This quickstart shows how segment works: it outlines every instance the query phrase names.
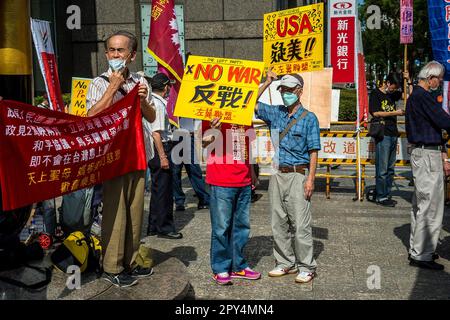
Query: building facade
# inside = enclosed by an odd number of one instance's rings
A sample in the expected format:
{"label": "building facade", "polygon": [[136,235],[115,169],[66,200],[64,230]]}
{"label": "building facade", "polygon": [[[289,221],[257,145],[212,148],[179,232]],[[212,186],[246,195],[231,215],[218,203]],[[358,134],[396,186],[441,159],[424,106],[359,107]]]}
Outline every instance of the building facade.
{"label": "building facade", "polygon": [[[151,0],[29,0],[30,14],[32,18],[51,21],[53,41],[57,55],[62,92],[70,92],[71,77],[80,77],[91,78],[107,70],[107,62],[104,55],[104,41],[108,35],[118,30],[126,30],[135,34],[140,38],[137,59],[130,67],[133,71],[144,70],[155,70],[148,66],[155,64],[145,51],[147,43]],[[262,51],[263,15],[270,12],[323,1],[275,0],[175,0],[180,26],[184,52],[199,55],[256,60],[262,60],[263,55]],[[33,85],[36,96],[46,91],[34,48],[33,49]]]}

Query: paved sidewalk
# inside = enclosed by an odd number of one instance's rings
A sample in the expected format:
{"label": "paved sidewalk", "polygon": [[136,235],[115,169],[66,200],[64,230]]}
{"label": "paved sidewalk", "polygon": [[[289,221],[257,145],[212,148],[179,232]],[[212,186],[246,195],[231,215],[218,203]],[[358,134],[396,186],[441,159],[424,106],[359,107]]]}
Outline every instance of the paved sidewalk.
{"label": "paved sidewalk", "polygon": [[[250,266],[264,274],[259,281],[235,280],[232,286],[219,286],[213,281],[209,258],[210,242],[210,223],[209,210],[197,210],[197,200],[185,176],[183,182],[187,196],[188,209],[183,212],[175,212],[175,221],[178,228],[184,234],[184,238],[179,240],[162,239],[155,236],[145,237],[149,200],[146,195],[143,234],[145,244],[153,249],[153,256],[155,263],[155,274],[149,278],[141,280],[137,286],[119,290],[92,275],[83,276],[81,290],[67,290],[66,285],[67,276],[54,270],[51,284],[39,292],[31,293],[15,287],[5,288],[5,283],[0,283],[0,299],[59,299],[77,300],[96,299],[132,300],[211,299],[280,300],[331,299],[450,299],[450,207],[446,209],[438,252],[441,257],[438,262],[445,265],[446,271],[431,271],[409,267],[407,259],[407,248],[409,236],[412,187],[408,186],[408,180],[396,181],[393,196],[398,202],[397,208],[385,208],[366,201],[354,203],[353,180],[332,180],[332,192],[330,200],[325,199],[323,178],[316,181],[316,191],[313,197],[313,232],[315,256],[318,264],[317,277],[310,284],[295,284],[295,274],[277,278],[268,278],[267,273],[275,266],[272,254],[272,240],[267,192],[268,178],[263,177],[257,193],[263,196],[251,206],[251,232],[249,242],[245,250]],[[16,269],[5,273],[28,283],[38,280],[40,276],[27,269]],[[51,265],[47,257],[40,265]],[[347,169],[340,168],[336,170],[341,174]],[[373,180],[369,179],[367,185],[373,185]],[[405,171],[401,175],[408,176],[409,172]],[[379,282],[374,276],[379,273]]]}
{"label": "paved sidewalk", "polygon": [[[398,203],[397,208],[385,208],[369,202],[352,202],[353,195],[349,188],[332,192],[332,199],[326,201],[324,193],[324,180],[317,180],[316,192],[313,198],[313,226],[314,250],[318,265],[317,276],[312,283],[303,285],[294,283],[295,275],[278,278],[268,278],[267,273],[274,265],[267,192],[268,179],[264,177],[257,193],[262,194],[262,198],[251,206],[251,231],[250,240],[245,250],[251,267],[263,273],[262,279],[257,281],[235,280],[233,286],[219,286],[213,282],[209,259],[210,241],[210,219],[208,210],[197,211],[192,189],[186,188],[189,206],[185,212],[175,212],[176,224],[185,237],[180,240],[171,240],[158,238],[154,236],[145,238],[145,242],[152,248],[182,261],[186,266],[191,287],[186,299],[441,299],[450,299],[450,211],[447,207],[438,253],[442,256],[438,261],[446,266],[446,271],[428,271],[409,266],[407,258],[407,243],[409,238],[410,218],[409,219],[411,188],[406,180],[396,182],[396,190],[393,194]],[[381,276],[378,290],[376,281],[369,277],[379,270]],[[334,183],[334,189],[352,181]]]}

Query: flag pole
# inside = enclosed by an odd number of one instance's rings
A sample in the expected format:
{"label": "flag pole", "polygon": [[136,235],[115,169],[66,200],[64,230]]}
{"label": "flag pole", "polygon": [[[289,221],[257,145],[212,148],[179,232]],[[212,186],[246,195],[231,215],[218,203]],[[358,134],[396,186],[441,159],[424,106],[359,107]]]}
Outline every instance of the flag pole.
{"label": "flag pole", "polygon": [[355,9],[356,12],[355,17],[355,31],[354,29],[355,37],[354,49],[355,55],[355,77],[356,99],[357,119],[356,123],[357,153],[356,155],[357,159],[357,200],[362,201],[362,197],[361,195],[362,191],[361,184],[362,180],[361,173],[361,155],[360,124],[360,113],[359,90],[359,71],[358,50],[359,34],[359,30],[358,23],[359,25],[358,11],[358,7],[356,4]]}

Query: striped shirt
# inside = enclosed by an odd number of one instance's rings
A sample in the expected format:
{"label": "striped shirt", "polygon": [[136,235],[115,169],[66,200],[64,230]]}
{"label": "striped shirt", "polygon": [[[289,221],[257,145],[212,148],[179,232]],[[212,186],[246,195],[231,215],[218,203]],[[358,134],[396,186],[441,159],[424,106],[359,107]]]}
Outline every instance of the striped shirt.
{"label": "striped shirt", "polygon": [[[109,68],[107,72],[104,73],[100,76],[95,78],[90,82],[86,98],[86,110],[89,111],[103,96],[109,86],[109,82],[102,78],[101,76],[105,76],[109,78],[113,71]],[[137,84],[142,81],[148,87],[148,92],[146,100],[151,104],[152,102],[151,88],[145,78],[137,73],[130,72],[125,82],[121,87],[127,93],[131,91],[135,86]],[[154,150],[151,126],[144,118],[142,118],[143,124],[144,141],[145,145],[147,162],[154,157]],[[115,103],[124,97],[122,93],[118,90],[114,95],[112,103]]]}
{"label": "striped shirt", "polygon": [[[112,73],[111,69],[107,69],[109,70],[101,75],[101,76],[95,78],[90,82],[86,98],[86,107],[88,111],[102,98],[110,83],[101,77],[102,76],[106,76],[108,79]],[[141,80],[148,88],[147,102],[152,103],[151,88],[148,83],[144,77],[136,73],[129,72],[128,77],[125,82],[121,87],[126,93],[130,92]],[[112,102],[114,103],[118,101],[123,98],[123,94],[118,90],[115,94]]]}

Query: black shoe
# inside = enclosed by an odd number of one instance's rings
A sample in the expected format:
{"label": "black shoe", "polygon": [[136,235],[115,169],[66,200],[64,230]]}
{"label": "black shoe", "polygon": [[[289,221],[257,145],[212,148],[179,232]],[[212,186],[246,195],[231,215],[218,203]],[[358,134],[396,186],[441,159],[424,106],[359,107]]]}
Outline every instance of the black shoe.
{"label": "black shoe", "polygon": [[256,194],[255,192],[254,196],[252,193],[251,199],[251,203],[253,203],[259,200],[262,196],[262,194]]}
{"label": "black shoe", "polygon": [[103,274],[103,279],[113,284],[114,286],[122,288],[130,287],[136,284],[137,284],[138,280],[130,275],[130,274],[124,272],[117,274],[113,274],[105,272]]}
{"label": "black shoe", "polygon": [[130,274],[132,278],[144,278],[152,275],[153,273],[153,268],[146,268],[139,266],[138,266],[132,270]]}
{"label": "black shoe", "polygon": [[393,200],[387,199],[386,200],[378,201],[375,202],[379,205],[381,205],[387,207],[395,207],[396,203]]}
{"label": "black shoe", "polygon": [[160,238],[173,239],[179,239],[183,238],[183,237],[182,233],[178,232],[171,232],[167,233],[158,233],[158,237]]}
{"label": "black shoe", "polygon": [[398,202],[395,200],[394,200],[390,197],[389,196],[388,200],[393,201],[391,202],[395,204],[393,205],[397,205]]}
{"label": "black shoe", "polygon": [[[439,259],[440,257],[437,253],[433,253],[432,255],[432,259],[433,261]],[[408,252],[408,260],[411,260],[411,256]]]}
{"label": "black shoe", "polygon": [[209,205],[207,204],[198,204],[198,208],[197,206],[198,210],[206,209],[209,209]]}
{"label": "black shoe", "polygon": [[176,205],[176,207],[175,211],[185,211],[185,206],[183,205]]}
{"label": "black shoe", "polygon": [[435,270],[444,270],[444,266],[435,262],[436,261],[419,261],[412,258],[410,258],[410,260],[409,265],[421,268]]}

